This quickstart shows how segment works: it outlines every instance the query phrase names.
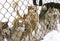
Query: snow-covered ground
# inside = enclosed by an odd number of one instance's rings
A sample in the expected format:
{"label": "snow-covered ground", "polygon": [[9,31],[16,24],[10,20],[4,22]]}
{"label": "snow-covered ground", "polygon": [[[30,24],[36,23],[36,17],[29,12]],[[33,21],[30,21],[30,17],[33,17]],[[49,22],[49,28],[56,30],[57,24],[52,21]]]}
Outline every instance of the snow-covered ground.
{"label": "snow-covered ground", "polygon": [[43,39],[43,40],[40,41],[60,41],[60,24],[57,24],[57,30],[53,30],[48,33],[47,32],[47,36],[46,34],[44,38]]}
{"label": "snow-covered ground", "polygon": [[60,32],[56,31],[58,30],[54,30],[50,32],[44,37],[45,38],[41,41],[60,41]]}

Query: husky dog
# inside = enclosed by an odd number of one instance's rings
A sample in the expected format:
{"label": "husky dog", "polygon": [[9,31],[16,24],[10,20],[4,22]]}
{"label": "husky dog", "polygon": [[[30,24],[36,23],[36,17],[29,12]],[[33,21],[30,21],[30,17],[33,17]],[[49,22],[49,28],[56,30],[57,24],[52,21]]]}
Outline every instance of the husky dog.
{"label": "husky dog", "polygon": [[58,3],[51,2],[49,3],[44,3],[46,4],[42,5],[42,7],[41,11],[39,15],[39,22],[41,25],[41,30],[40,31],[44,32],[42,33],[43,35],[41,35],[41,39],[42,37],[43,36],[44,37],[48,32],[52,30],[56,30],[57,29],[56,26],[59,14],[57,13],[60,12],[60,4]]}
{"label": "husky dog", "polygon": [[39,18],[42,19],[40,18],[44,19],[45,18],[44,14],[45,15],[49,8],[52,8],[50,9],[54,8],[59,10],[60,12],[60,4],[58,3],[51,2],[49,3],[45,3],[42,7],[41,14],[40,12]]}

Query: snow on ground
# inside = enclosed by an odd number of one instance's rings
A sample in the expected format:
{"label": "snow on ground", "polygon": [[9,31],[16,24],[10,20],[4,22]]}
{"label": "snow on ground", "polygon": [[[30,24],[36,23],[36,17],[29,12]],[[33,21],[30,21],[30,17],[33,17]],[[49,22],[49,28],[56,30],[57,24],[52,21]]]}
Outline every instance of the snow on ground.
{"label": "snow on ground", "polygon": [[56,31],[58,30],[54,30],[50,32],[44,37],[45,38],[41,41],[60,41],[60,32]]}
{"label": "snow on ground", "polygon": [[57,24],[57,28],[60,33],[60,24]]}
{"label": "snow on ground", "polygon": [[4,40],[4,41],[8,41],[5,37]]}
{"label": "snow on ground", "polygon": [[46,35],[45,36],[42,41],[60,41],[60,24],[57,24],[57,30],[53,30]]}

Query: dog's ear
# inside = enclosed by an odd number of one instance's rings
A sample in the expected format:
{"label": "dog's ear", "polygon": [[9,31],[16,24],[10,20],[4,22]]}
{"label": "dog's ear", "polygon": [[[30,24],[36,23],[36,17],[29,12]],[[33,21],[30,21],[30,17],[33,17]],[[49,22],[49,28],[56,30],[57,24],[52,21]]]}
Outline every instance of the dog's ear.
{"label": "dog's ear", "polygon": [[37,6],[32,6],[33,9],[36,13],[37,11]]}
{"label": "dog's ear", "polygon": [[31,8],[32,10],[32,6],[28,6],[28,13]]}
{"label": "dog's ear", "polygon": [[28,6],[28,10],[32,9],[36,9],[38,7],[36,6]]}
{"label": "dog's ear", "polygon": [[47,8],[44,4],[42,7],[42,10],[47,10]]}
{"label": "dog's ear", "polygon": [[37,6],[28,6],[28,13],[32,13],[35,12],[36,14],[37,10]]}

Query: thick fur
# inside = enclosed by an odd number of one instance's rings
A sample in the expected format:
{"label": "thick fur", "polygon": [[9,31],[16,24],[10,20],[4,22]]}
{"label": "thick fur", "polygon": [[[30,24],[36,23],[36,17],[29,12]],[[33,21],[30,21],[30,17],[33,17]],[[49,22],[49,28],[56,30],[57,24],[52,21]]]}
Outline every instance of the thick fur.
{"label": "thick fur", "polygon": [[[57,29],[56,26],[59,14],[58,11],[60,10],[53,8],[54,9],[49,8],[45,15],[45,19],[43,20],[44,19],[39,20],[41,25],[41,29],[40,29],[42,33],[41,38],[43,38],[46,34],[52,30],[56,30]],[[53,11],[52,12],[52,10],[53,10]],[[41,20],[42,20],[42,21],[41,22]]]}
{"label": "thick fur", "polygon": [[[32,35],[33,29],[36,33],[37,27],[38,18],[37,7],[33,6],[28,6],[28,14],[27,14],[22,17],[20,16],[18,10],[17,13],[18,16],[13,22],[14,27],[16,27],[16,30],[19,26],[19,21],[20,19],[23,23],[22,26],[24,24],[25,25],[25,29],[24,32],[21,32],[22,33],[20,37],[20,41],[24,38],[25,39],[26,39],[27,35],[29,36],[31,41],[32,41]],[[16,32],[17,34],[20,33],[20,32]],[[15,33],[15,32],[14,31],[14,33]],[[18,34],[18,36],[19,36],[19,35]],[[18,41],[18,40],[17,39],[17,41]],[[24,41],[25,41],[25,40],[24,40]]]}
{"label": "thick fur", "polygon": [[60,3],[57,3],[52,2],[44,4],[45,5],[47,9],[52,8],[60,9]]}
{"label": "thick fur", "polygon": [[[42,31],[43,32],[45,33],[41,33],[44,35],[41,35],[42,39],[43,38],[46,34],[47,33],[52,30],[56,30],[57,29],[56,26],[57,20],[59,15],[58,12],[60,12],[60,4],[59,3],[49,2],[51,3],[47,3],[43,5],[41,11],[39,15],[39,21],[41,25],[42,29],[41,27]],[[55,14],[55,12],[56,12],[56,13]],[[43,37],[42,37],[42,36],[43,36]]]}
{"label": "thick fur", "polygon": [[45,19],[45,15],[49,8],[51,8],[51,10],[54,8],[59,10],[60,13],[60,4],[58,3],[51,2],[49,3],[45,3],[42,7],[41,11],[39,15],[39,19],[41,20],[42,18],[44,20]]}
{"label": "thick fur", "polygon": [[8,22],[0,22],[0,41],[3,41],[4,39],[5,36],[7,39],[10,38],[10,31],[8,27]]}
{"label": "thick fur", "polygon": [[36,12],[37,8],[34,6],[29,6],[28,9],[28,14],[26,15],[24,15],[25,20],[24,25],[25,23],[25,32],[23,32],[22,37],[25,37],[26,39],[27,35],[30,37],[30,41],[33,41],[31,40],[32,38],[32,34],[33,30],[36,31],[37,29],[38,16],[38,13]]}

